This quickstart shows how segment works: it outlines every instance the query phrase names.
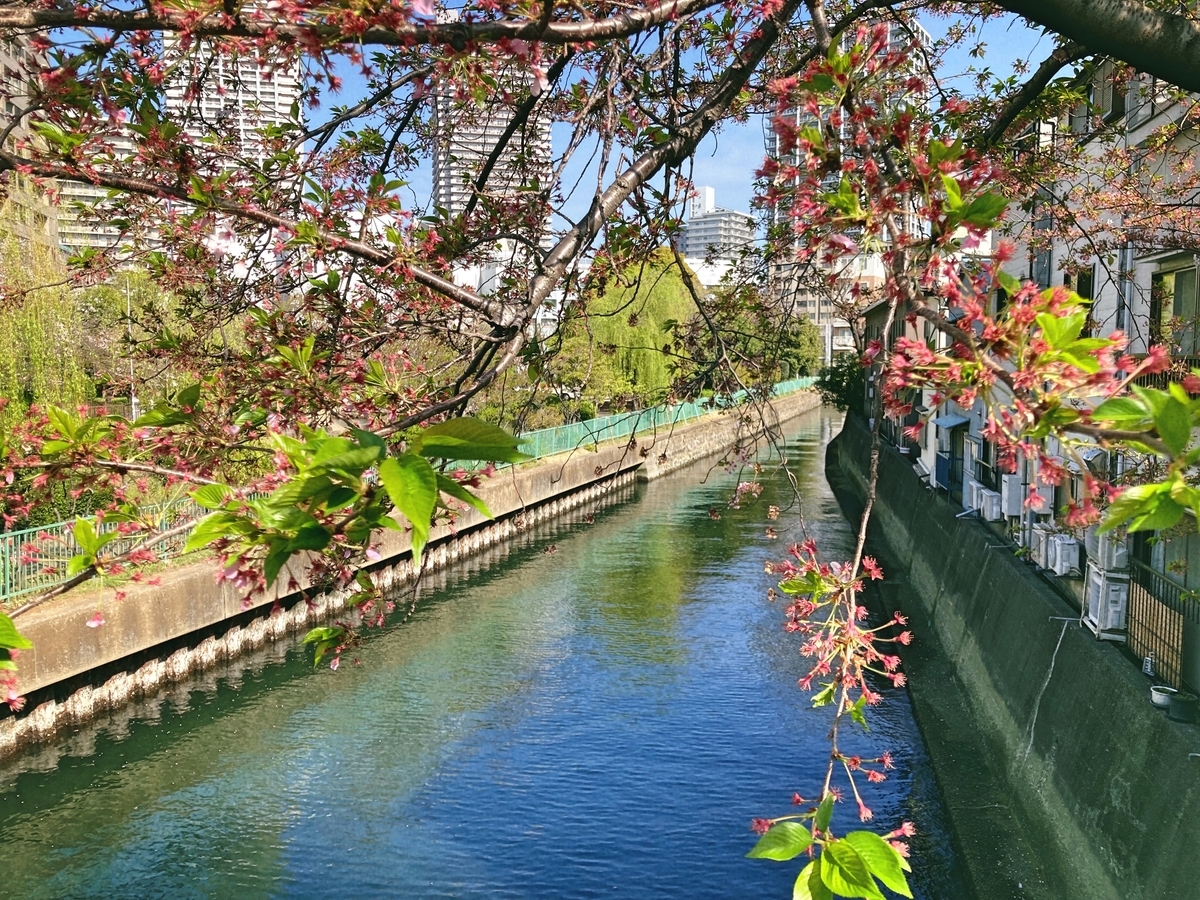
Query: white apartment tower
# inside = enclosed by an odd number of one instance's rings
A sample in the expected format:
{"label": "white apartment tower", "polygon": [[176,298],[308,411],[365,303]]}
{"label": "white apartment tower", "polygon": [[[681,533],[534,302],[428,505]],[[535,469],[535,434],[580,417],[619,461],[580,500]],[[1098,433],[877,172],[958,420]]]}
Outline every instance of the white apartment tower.
{"label": "white apartment tower", "polygon": [[753,245],[756,239],[757,223],[752,215],[715,206],[715,190],[711,187],[698,187],[696,196],[692,200],[689,219],[684,230],[684,253],[688,258],[699,259],[709,258],[726,262],[736,262],[743,251]]}
{"label": "white apartment tower", "polygon": [[[438,84],[434,89],[433,203],[453,218],[461,215],[469,204],[484,166],[505,137],[518,107],[529,95],[533,77],[524,67],[515,66],[497,74],[494,94],[481,105],[459,98],[452,83]],[[550,121],[535,108],[528,121],[516,129],[499,152],[481,192],[480,200],[499,201],[515,199],[524,194],[547,190],[552,173]],[[453,21],[458,17],[455,11],[441,11],[439,21]]]}
{"label": "white apartment tower", "polygon": [[[278,67],[261,65],[253,55],[236,56],[200,44],[189,49],[176,63],[181,73],[166,89],[165,117],[181,126],[192,141],[206,140],[205,158],[211,159],[217,168],[234,170],[248,162],[261,162],[266,154],[261,142],[261,129],[296,121],[302,81],[298,64]],[[92,206],[105,200],[107,189],[86,183],[67,182],[60,186],[60,243],[69,250],[112,247],[120,237],[116,229],[79,214],[79,205]],[[117,160],[134,153],[134,142],[119,137],[112,141],[113,153]],[[179,42],[169,36],[165,40],[164,55],[172,58]]]}
{"label": "white apartment tower", "polygon": [[[437,140],[433,161],[433,196],[435,205],[454,217],[463,214],[475,190],[475,185],[485,164],[501,141],[512,120],[514,104],[498,99],[481,108],[465,111],[447,91],[438,91],[435,98],[435,124]],[[523,191],[544,190],[550,178],[550,122],[539,120],[516,130],[499,154],[484,186],[483,195],[492,198],[518,195]]]}

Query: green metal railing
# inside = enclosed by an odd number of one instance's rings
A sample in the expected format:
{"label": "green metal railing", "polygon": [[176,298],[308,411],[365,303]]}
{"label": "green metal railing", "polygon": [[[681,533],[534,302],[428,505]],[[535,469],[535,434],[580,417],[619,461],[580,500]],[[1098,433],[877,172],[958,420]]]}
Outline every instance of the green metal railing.
{"label": "green metal railing", "polygon": [[[744,392],[739,392],[730,402],[720,403],[704,400],[609,415],[582,422],[528,432],[521,435],[523,452],[537,459],[579,448],[628,437],[641,433],[661,430],[692,421],[745,399]],[[0,572],[3,578],[0,606],[24,596],[46,590],[65,581],[64,564],[79,551],[72,532],[74,520],[0,534]],[[201,517],[204,511],[189,499],[185,499],[150,509],[149,514],[158,517],[163,528]],[[776,384],[772,396],[781,396],[812,387],[815,378],[794,379]],[[182,550],[185,540],[180,537],[154,547],[159,559],[174,556]],[[133,535],[119,537],[105,548],[119,553],[127,550],[144,537]],[[117,525],[101,526],[102,531],[113,531]]]}

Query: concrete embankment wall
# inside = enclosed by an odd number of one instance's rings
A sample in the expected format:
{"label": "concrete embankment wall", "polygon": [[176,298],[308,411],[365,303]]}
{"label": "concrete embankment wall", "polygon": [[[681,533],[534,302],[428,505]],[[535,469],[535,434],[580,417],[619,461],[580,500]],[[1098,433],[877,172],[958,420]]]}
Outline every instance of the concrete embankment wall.
{"label": "concrete embankment wall", "polygon": [[[155,690],[159,684],[176,681],[273,640],[289,639],[344,609],[347,593],[309,591],[304,564],[295,561],[281,574],[272,593],[246,606],[234,585],[217,581],[212,560],[176,565],[162,572],[160,585],[126,585],[124,600],[116,600],[112,589],[71,593],[28,612],[17,623],[35,647],[19,655],[19,686],[30,702],[25,712],[0,718],[0,755],[53,735],[56,730]],[[715,414],[692,423],[588,449],[582,448],[528,465],[504,469],[478,490],[496,518],[488,521],[471,508],[460,513],[454,523],[433,528],[422,565],[429,572],[506,539],[539,521],[588,503],[635,480],[651,479],[754,439],[765,424],[774,427],[820,404],[815,392],[804,391],[775,400],[766,410]],[[373,578],[385,589],[415,580],[408,536],[386,531],[379,538],[380,562],[373,566]],[[100,611],[104,625],[90,629],[85,623]]]}
{"label": "concrete embankment wall", "polygon": [[[905,657],[913,702],[969,873],[980,899],[1030,897],[1078,900],[1190,900],[1200,897],[1200,758],[1200,728],[1170,721],[1149,703],[1149,680],[1113,645],[1097,641],[1072,618],[1077,615],[1020,560],[1002,548],[980,523],[957,518],[951,505],[923,485],[905,458],[884,446],[870,543],[885,565],[884,602],[909,614],[916,641]],[[852,509],[864,503],[870,439],[862,423],[850,418],[826,456],[830,480]]]}

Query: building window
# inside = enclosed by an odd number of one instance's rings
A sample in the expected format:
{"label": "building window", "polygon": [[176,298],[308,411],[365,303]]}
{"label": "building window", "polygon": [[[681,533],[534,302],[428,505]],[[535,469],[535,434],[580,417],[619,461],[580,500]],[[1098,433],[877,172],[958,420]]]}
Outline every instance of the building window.
{"label": "building window", "polygon": [[[1094,290],[1095,270],[1094,266],[1080,271],[1076,278],[1075,293],[1084,300],[1091,301],[1095,299]],[[1094,316],[1094,309],[1089,302],[1088,307],[1088,316],[1081,336],[1090,337],[1095,333],[1096,327]]]}
{"label": "building window", "polygon": [[1195,267],[1173,271],[1156,273],[1152,276],[1150,321],[1151,341],[1155,343],[1169,342],[1175,352],[1185,356],[1200,355],[1200,330],[1197,326],[1200,313],[1197,302],[1197,275]]}

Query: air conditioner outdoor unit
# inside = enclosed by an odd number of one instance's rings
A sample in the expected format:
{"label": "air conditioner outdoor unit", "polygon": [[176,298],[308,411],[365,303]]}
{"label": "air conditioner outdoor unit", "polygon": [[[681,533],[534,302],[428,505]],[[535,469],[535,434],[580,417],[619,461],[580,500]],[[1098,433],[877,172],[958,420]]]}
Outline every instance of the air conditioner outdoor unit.
{"label": "air conditioner outdoor unit", "polygon": [[1069,535],[1063,534],[1055,534],[1050,537],[1050,547],[1048,567],[1054,571],[1056,575],[1064,576],[1069,574],[1073,571],[1078,572],[1079,550],[1077,541]]}
{"label": "air conditioner outdoor unit", "polygon": [[1085,533],[1085,544],[1089,559],[1095,562],[1098,568],[1106,570],[1123,570],[1127,568],[1129,563],[1127,543],[1110,532],[1098,534],[1098,524],[1089,527]]}
{"label": "air conditioner outdoor unit", "polygon": [[1020,474],[1002,474],[1001,489],[1002,507],[1004,516],[1019,516],[1023,514],[1026,491]]}
{"label": "air conditioner outdoor unit", "polygon": [[1126,638],[1129,585],[1129,576],[1105,571],[1090,562],[1087,567],[1086,594],[1086,604],[1083,621],[1099,639],[1124,642]]}
{"label": "air conditioner outdoor unit", "polygon": [[979,491],[983,488],[978,482],[968,479],[963,501],[964,505],[967,509],[980,509]]}
{"label": "air conditioner outdoor unit", "polygon": [[981,513],[983,518],[988,521],[997,521],[1003,518],[1003,514],[1000,494],[996,492],[980,487],[978,493]]}
{"label": "air conditioner outdoor unit", "polygon": [[1048,567],[1048,554],[1047,550],[1050,538],[1052,533],[1047,525],[1034,525],[1031,532],[1030,556],[1036,565],[1042,568]]}

